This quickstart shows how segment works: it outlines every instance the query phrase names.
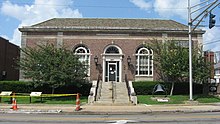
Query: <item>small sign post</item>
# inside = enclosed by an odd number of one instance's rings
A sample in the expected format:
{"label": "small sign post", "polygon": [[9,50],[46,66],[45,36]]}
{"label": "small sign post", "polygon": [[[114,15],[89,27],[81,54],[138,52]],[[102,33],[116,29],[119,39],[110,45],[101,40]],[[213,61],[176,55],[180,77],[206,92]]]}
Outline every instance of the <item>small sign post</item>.
{"label": "small sign post", "polygon": [[[11,96],[12,92],[13,91],[2,91],[0,95],[0,103],[1,101],[1,96]],[[12,103],[12,99],[11,97],[11,101]]]}
{"label": "small sign post", "polygon": [[42,98],[41,94],[42,96],[42,92],[31,92],[30,97],[30,104],[31,102],[31,97],[41,97],[41,101],[42,103]]}

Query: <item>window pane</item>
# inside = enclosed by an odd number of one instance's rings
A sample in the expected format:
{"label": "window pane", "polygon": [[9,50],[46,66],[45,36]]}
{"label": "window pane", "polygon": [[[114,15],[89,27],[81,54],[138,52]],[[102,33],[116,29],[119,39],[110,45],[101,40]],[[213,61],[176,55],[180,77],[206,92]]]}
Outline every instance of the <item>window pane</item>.
{"label": "window pane", "polygon": [[151,50],[149,50],[146,48],[141,47],[143,48],[139,48],[136,55],[136,75],[142,75],[147,76],[152,75],[153,71],[153,51]]}
{"label": "window pane", "polygon": [[105,53],[119,53],[119,52],[118,48],[117,48],[113,46],[112,46],[108,48]]}
{"label": "window pane", "polygon": [[148,51],[146,49],[142,49],[140,52],[140,54],[148,54]]}
{"label": "window pane", "polygon": [[74,51],[77,56],[79,57],[79,61],[83,63],[83,64],[87,69],[85,73],[89,75],[90,71],[90,67],[89,69],[90,63],[89,64],[90,59],[90,55],[88,55],[89,53],[89,49],[86,47],[82,45],[80,45],[74,49],[76,50]]}

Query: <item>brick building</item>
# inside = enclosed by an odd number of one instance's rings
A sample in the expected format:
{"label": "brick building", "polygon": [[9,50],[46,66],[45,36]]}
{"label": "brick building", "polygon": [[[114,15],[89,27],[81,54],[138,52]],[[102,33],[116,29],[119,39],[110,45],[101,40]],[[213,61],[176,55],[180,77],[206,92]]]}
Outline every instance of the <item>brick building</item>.
{"label": "brick building", "polygon": [[[154,39],[164,42],[167,40],[173,40],[178,41],[181,45],[188,46],[188,26],[182,24],[172,20],[150,19],[114,19],[92,18],[55,18],[33,25],[20,28],[18,29],[22,32],[21,41],[21,45],[23,48],[29,46],[33,47],[39,44],[43,44],[50,43],[56,45],[57,47],[64,46],[72,50],[75,54],[79,55],[81,61],[86,61],[89,68],[88,73],[90,81],[97,80],[99,73],[101,76],[101,80],[104,82],[114,81],[119,82],[123,82],[126,76],[130,81],[139,80],[156,80],[157,76],[154,65],[153,58],[154,54],[153,50],[145,46]],[[200,45],[202,42],[202,34],[205,32],[201,30],[196,30],[193,35],[193,43]],[[23,79],[22,74],[20,79]]]}
{"label": "brick building", "polygon": [[214,79],[215,72],[214,69],[214,52],[210,51],[205,51],[204,53],[205,61],[209,63],[210,63],[210,79]]}
{"label": "brick building", "polygon": [[220,51],[216,51],[218,52],[215,52],[215,66],[214,64],[215,76],[214,77],[216,81],[216,83],[220,83]]}
{"label": "brick building", "polygon": [[19,70],[14,67],[16,67],[16,63],[15,61],[20,55],[20,50],[19,46],[17,46],[11,43],[7,40],[1,37],[0,38],[0,80],[18,80],[19,78]]}

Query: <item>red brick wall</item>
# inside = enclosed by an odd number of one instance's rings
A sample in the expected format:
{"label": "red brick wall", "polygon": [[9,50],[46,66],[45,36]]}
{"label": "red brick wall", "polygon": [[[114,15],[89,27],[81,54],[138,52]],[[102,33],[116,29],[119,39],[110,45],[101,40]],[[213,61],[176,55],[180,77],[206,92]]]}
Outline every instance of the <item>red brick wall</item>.
{"label": "red brick wall", "polygon": [[[104,49],[109,45],[115,45],[121,48],[124,55],[123,63],[123,67],[128,68],[127,59],[128,55],[129,57],[130,55],[132,63],[135,67],[135,55],[134,57],[135,51],[139,45],[143,44],[143,40],[133,39],[107,39],[103,38],[103,39],[65,39],[63,40],[64,46],[68,47],[69,49],[73,49],[74,47],[75,46],[81,44],[81,43],[85,45],[90,49],[91,53],[91,64],[90,62],[91,68],[91,79],[96,79],[98,71],[96,68],[94,61],[93,61],[95,56],[97,56],[99,59],[99,64],[103,65],[102,64],[102,58],[101,54],[105,53],[104,52]],[[134,75],[132,75],[131,71],[127,70],[126,70],[128,77],[129,80],[133,80]],[[145,39],[146,43],[150,41]],[[123,74],[125,73],[124,71]]]}
{"label": "red brick wall", "polygon": [[207,50],[204,54],[206,62],[210,63],[211,65],[210,70],[211,70],[210,74],[210,78],[213,79],[214,79],[214,52],[208,51]]}
{"label": "red brick wall", "polygon": [[39,38],[33,38],[27,38],[26,42],[26,46],[35,47],[38,45],[49,43],[50,44],[56,45],[57,39],[55,38],[45,38],[47,39],[43,38],[40,38],[42,36],[39,36]]}
{"label": "red brick wall", "polygon": [[[162,33],[134,33],[118,35],[99,35],[95,34],[100,32],[63,32],[63,36],[62,34],[58,36],[58,33],[50,32],[52,33],[46,32],[35,32],[29,33],[31,32],[27,33],[26,46],[30,46],[34,47],[38,44],[43,43],[51,43],[55,45],[57,44],[57,42],[58,38],[62,40],[64,46],[69,49],[73,50],[76,45],[82,44],[88,47],[89,48],[91,53],[90,64],[91,69],[90,70],[90,79],[92,80],[96,80],[97,78],[98,71],[96,68],[94,61],[94,58],[96,55],[99,59],[99,63],[102,67],[102,54],[104,53],[104,49],[109,45],[115,45],[121,48],[122,52],[124,56],[122,64],[123,68],[122,71],[123,81],[124,79],[124,74],[127,73],[128,75],[128,79],[133,81],[135,77],[135,73],[132,74],[128,67],[127,61],[127,57],[130,56],[131,58],[131,65],[132,63],[135,68],[135,53],[137,48],[144,43],[149,43],[152,39],[157,39],[161,40],[162,38]],[[184,40],[188,38],[188,34],[167,34],[168,38],[178,37],[178,39],[181,39],[181,37],[184,37]],[[154,71],[154,76],[148,78],[153,78],[155,81],[158,77],[155,70]]]}
{"label": "red brick wall", "polygon": [[[16,60],[18,59],[20,54],[19,53],[19,47],[11,43],[7,40],[3,38],[0,37],[0,80],[18,80],[19,78],[19,71],[20,70],[16,69],[17,63],[16,65]],[[3,76],[2,73],[4,71],[6,71],[6,76]]]}

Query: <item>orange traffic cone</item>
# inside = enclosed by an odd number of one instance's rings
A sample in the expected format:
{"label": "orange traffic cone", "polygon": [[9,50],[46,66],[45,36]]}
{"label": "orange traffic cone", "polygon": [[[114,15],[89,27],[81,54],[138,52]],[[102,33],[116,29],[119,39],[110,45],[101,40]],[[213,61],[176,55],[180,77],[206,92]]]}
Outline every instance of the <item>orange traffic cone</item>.
{"label": "orange traffic cone", "polygon": [[77,93],[76,102],[76,107],[75,111],[79,111],[81,109],[80,106],[80,95],[81,94]]}
{"label": "orange traffic cone", "polygon": [[17,110],[18,109],[17,106],[16,100],[17,99],[13,98],[12,103],[12,108],[13,110]]}

